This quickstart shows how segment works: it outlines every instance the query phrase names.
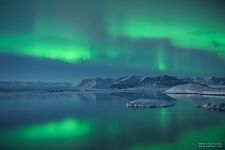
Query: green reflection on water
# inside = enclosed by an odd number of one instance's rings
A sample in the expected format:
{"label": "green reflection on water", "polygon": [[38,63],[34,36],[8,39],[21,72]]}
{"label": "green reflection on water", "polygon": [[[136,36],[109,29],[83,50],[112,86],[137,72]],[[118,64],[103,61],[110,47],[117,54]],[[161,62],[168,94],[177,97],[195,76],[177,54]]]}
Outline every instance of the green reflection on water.
{"label": "green reflection on water", "polygon": [[165,129],[166,128],[168,123],[167,124],[167,120],[168,114],[166,113],[168,113],[166,109],[167,108],[161,108],[160,111],[160,119],[162,128]]}
{"label": "green reflection on water", "polygon": [[82,122],[77,119],[72,118],[68,118],[60,121],[44,123],[40,124],[36,124],[30,125],[23,127],[21,127],[9,132],[10,133],[5,133],[6,135],[6,137],[18,140],[43,140],[43,141],[47,140],[66,139],[84,137],[88,136],[91,130],[90,123],[86,122]]}
{"label": "green reflection on water", "polygon": [[113,137],[119,135],[121,132],[121,127],[116,120],[112,120],[108,123],[107,124],[107,128],[106,129],[109,136]]}
{"label": "green reflection on water", "polygon": [[[196,130],[188,132],[179,136],[178,136],[177,140],[171,143],[166,143],[147,145],[138,145],[140,144],[135,145],[130,149],[134,150],[177,150],[183,149],[181,150],[199,149],[198,144],[201,143],[222,143],[222,144],[224,147],[225,135],[225,123],[224,123],[219,126],[218,126]],[[223,149],[223,147],[222,148],[217,148],[218,149]],[[213,149],[216,149],[214,148],[210,148]],[[207,149],[211,149],[209,148],[207,148]]]}

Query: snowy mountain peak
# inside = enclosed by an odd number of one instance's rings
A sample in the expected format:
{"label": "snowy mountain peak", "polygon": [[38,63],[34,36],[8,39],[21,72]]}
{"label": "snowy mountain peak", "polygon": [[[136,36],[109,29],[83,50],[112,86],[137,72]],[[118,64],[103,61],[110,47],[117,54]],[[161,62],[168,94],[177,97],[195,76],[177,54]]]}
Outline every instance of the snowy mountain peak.
{"label": "snowy mountain peak", "polygon": [[145,87],[169,87],[178,85],[182,84],[187,83],[175,77],[166,75],[162,76],[154,77],[138,76],[134,76],[134,75],[132,76],[126,76],[120,77],[116,79],[104,79],[100,78],[92,79],[88,79],[82,80],[80,84],[77,86],[80,88],[86,88],[84,89],[93,88],[103,88],[122,89],[130,88]]}
{"label": "snowy mountain peak", "polygon": [[82,80],[80,84],[79,83],[77,87],[83,89],[89,89],[98,88],[100,89],[109,88],[109,87],[111,84],[113,80],[114,79],[106,78],[107,79],[101,78],[98,78],[94,79],[86,79]]}

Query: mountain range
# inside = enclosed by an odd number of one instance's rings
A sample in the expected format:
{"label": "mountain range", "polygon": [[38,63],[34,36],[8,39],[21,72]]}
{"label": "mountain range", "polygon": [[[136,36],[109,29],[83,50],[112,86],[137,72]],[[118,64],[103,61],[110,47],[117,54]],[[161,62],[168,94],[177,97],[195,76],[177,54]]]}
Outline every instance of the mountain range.
{"label": "mountain range", "polygon": [[36,91],[40,90],[53,92],[56,91],[80,90],[99,89],[126,89],[147,88],[168,88],[188,83],[194,83],[210,85],[220,85],[224,86],[225,84],[225,77],[223,78],[214,77],[204,78],[196,77],[180,78],[172,76],[165,75],[163,76],[150,77],[144,76],[125,76],[113,79],[114,78],[104,78],[86,79],[82,80],[78,85],[76,85],[72,83],[64,83],[60,82],[56,83],[42,82],[31,82],[9,81],[0,81],[0,91],[33,91],[37,90]]}
{"label": "mountain range", "polygon": [[54,83],[46,82],[29,82],[11,81],[1,81],[0,84],[0,91],[48,91],[52,92],[59,91],[72,90],[74,89],[74,85],[70,83],[63,83],[59,82]]}
{"label": "mountain range", "polygon": [[192,77],[184,78],[179,78],[172,76],[165,75],[163,76],[152,77],[140,76],[128,76],[120,77],[115,79],[109,78],[86,79],[82,80],[77,86],[78,89],[119,89],[138,88],[142,88],[161,87],[171,87],[188,83],[194,83],[212,85],[225,85],[225,78],[218,78],[214,77],[204,78],[196,77],[190,78]]}

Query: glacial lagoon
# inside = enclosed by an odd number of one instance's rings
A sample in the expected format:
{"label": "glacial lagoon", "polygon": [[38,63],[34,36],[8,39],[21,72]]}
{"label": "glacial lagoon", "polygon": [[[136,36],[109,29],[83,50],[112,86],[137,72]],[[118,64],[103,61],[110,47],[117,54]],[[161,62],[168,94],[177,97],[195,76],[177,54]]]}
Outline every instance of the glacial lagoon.
{"label": "glacial lagoon", "polygon": [[[152,150],[156,149],[161,150],[186,150],[203,148],[207,146],[212,147],[206,149],[224,149],[225,133],[225,112],[197,108],[198,106],[208,103],[218,103],[225,102],[225,97],[213,97],[194,95],[166,95],[159,92],[148,91],[130,92],[124,92],[105,93],[83,92],[65,92],[47,93],[31,92],[23,94],[14,93],[4,94],[0,94],[0,150],[16,150],[29,149],[36,150],[40,149],[69,150],[84,150],[88,149],[97,150]],[[140,108],[136,109],[127,107],[126,103],[137,99],[150,99],[167,101],[174,104],[173,106],[164,108]]]}

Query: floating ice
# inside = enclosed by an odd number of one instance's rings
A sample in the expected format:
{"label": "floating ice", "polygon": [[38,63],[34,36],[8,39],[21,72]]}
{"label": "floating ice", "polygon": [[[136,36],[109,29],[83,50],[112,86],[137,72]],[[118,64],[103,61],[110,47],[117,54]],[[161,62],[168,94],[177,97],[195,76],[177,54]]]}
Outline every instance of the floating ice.
{"label": "floating ice", "polygon": [[127,107],[137,108],[141,107],[139,108],[164,108],[172,106],[176,105],[175,104],[175,103],[164,100],[160,100],[148,99],[136,99],[138,100],[131,101],[127,103]]}
{"label": "floating ice", "polygon": [[219,103],[213,102],[215,103],[208,103],[196,106],[198,107],[196,108],[204,108],[210,110],[218,111],[223,112],[225,112],[225,103]]}

